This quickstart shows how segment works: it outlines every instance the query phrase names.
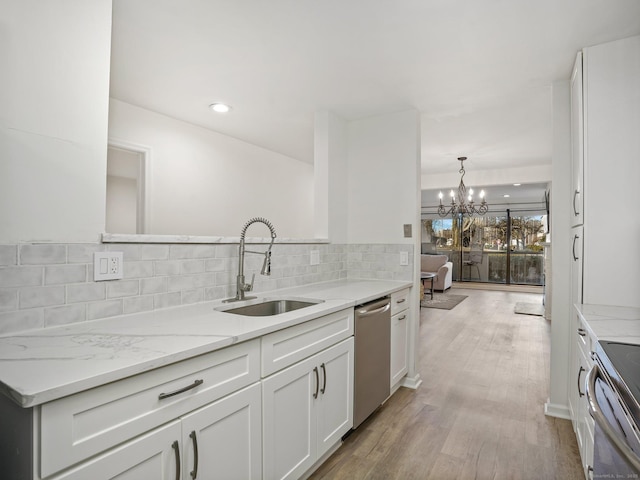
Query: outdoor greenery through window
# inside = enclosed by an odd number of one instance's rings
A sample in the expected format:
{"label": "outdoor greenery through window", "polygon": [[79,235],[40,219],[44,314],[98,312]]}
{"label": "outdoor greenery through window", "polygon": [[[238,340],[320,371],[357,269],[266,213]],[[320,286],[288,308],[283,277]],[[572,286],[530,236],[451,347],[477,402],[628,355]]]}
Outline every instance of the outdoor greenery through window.
{"label": "outdoor greenery through window", "polygon": [[543,251],[542,243],[546,240],[546,215],[532,215],[512,216],[508,210],[505,215],[495,216],[442,218],[422,219],[422,254],[447,254],[454,267],[453,280],[540,285],[544,284]]}

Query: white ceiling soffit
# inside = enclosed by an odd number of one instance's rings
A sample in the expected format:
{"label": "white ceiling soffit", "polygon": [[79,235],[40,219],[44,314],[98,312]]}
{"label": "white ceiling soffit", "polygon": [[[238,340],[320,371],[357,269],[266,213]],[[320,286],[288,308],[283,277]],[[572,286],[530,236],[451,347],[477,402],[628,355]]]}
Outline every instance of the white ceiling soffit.
{"label": "white ceiling soffit", "polygon": [[[552,123],[552,82],[568,78],[577,51],[583,47],[640,34],[640,0],[429,0],[321,0],[113,0],[111,97],[247,141],[305,162],[313,162],[313,120],[315,111],[329,110],[348,120],[411,109],[422,112],[422,173],[449,172],[456,156],[469,156],[475,170],[551,164]],[[214,116],[207,105],[221,101],[234,106],[231,114]]]}

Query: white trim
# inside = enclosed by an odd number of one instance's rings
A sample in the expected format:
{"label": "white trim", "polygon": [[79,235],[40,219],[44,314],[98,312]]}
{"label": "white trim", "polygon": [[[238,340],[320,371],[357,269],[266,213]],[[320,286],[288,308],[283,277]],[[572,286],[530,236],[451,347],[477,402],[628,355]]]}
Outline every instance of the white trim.
{"label": "white trim", "polygon": [[[151,244],[155,243],[200,244],[238,244],[241,238],[237,237],[211,236],[179,235],[118,234],[108,233],[103,233],[101,236],[101,243],[147,243]],[[329,244],[330,240],[321,238],[315,239],[277,238],[274,243],[277,244]],[[249,244],[267,244],[271,242],[271,238],[263,237],[246,237],[245,242]]]}
{"label": "white trim", "polygon": [[567,405],[553,404],[549,403],[549,399],[544,405],[544,411],[545,415],[562,419],[571,420],[571,417],[569,408]]}

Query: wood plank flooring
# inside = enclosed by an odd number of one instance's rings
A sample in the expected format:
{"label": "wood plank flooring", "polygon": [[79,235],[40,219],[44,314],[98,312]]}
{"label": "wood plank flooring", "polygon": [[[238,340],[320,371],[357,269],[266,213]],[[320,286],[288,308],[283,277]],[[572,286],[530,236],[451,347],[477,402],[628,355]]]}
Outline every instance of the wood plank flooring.
{"label": "wood plank flooring", "polygon": [[548,396],[550,325],[543,317],[513,314],[515,302],[541,302],[541,294],[478,290],[457,288],[455,293],[470,296],[452,310],[421,309],[419,368],[423,383],[418,390],[401,388],[381,408],[346,439],[342,447],[327,460],[312,476],[313,480],[326,479],[443,479],[583,479],[577,444],[570,421],[544,416],[543,407]]}

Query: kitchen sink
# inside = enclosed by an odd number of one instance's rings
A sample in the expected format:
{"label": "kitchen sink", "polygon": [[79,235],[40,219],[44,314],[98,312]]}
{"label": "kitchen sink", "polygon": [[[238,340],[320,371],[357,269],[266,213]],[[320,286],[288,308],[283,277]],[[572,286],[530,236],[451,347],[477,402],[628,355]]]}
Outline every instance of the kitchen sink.
{"label": "kitchen sink", "polygon": [[216,309],[222,312],[248,316],[273,316],[315,305],[322,302],[322,300],[292,299],[265,299],[258,303],[254,303],[237,307],[226,307]]}

